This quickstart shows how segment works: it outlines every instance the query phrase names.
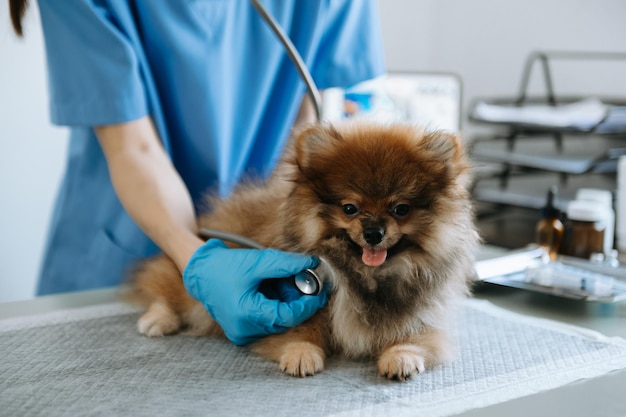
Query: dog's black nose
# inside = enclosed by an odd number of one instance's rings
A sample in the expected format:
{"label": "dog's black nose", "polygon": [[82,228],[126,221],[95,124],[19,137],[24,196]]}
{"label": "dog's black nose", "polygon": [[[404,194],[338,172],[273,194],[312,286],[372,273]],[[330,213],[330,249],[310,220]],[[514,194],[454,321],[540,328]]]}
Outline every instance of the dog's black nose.
{"label": "dog's black nose", "polygon": [[365,228],[363,234],[365,241],[369,244],[374,245],[379,243],[382,241],[384,234],[384,230],[382,227],[374,226]]}

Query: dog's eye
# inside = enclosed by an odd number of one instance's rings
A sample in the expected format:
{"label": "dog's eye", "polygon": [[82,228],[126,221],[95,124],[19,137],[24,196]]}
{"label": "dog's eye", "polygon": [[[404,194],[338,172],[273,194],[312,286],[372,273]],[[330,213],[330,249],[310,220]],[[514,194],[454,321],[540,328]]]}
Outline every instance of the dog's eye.
{"label": "dog's eye", "polygon": [[409,214],[410,210],[410,206],[407,204],[399,204],[395,206],[394,206],[391,211],[394,216],[399,217],[404,217]]}
{"label": "dog's eye", "polygon": [[342,210],[344,213],[345,214],[350,216],[351,215],[357,214],[359,210],[358,207],[353,204],[348,204],[350,203],[342,205]]}

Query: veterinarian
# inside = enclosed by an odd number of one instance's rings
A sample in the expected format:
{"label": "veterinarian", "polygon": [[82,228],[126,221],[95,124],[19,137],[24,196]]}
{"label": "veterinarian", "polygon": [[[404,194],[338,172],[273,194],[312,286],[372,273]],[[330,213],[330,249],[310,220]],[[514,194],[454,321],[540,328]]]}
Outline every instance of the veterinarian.
{"label": "veterinarian", "polygon": [[[325,294],[289,300],[270,300],[256,290],[263,279],[292,275],[317,264],[313,257],[271,250],[226,249],[221,241],[209,240],[206,244],[197,237],[196,213],[209,208],[203,206],[203,192],[213,189],[226,196],[245,174],[265,176],[273,169],[294,123],[314,121],[312,106],[305,94],[305,87],[277,38],[248,1],[198,0],[194,1],[38,0],[45,40],[52,123],[70,127],[71,135],[66,170],[55,207],[38,287],[39,295],[118,285],[126,278],[129,266],[162,250],[173,259],[183,275],[187,290],[208,308],[233,342],[241,344],[302,322],[326,303]],[[290,37],[309,68],[318,87],[347,86],[382,74],[383,58],[375,0],[264,0],[264,5]],[[27,0],[10,0],[16,32],[21,33],[20,15]]]}

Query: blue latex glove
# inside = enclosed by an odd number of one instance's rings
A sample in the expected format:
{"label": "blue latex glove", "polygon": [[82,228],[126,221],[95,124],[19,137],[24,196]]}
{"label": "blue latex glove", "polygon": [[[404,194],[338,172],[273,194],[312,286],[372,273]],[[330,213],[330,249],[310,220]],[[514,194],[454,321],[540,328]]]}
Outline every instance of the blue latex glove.
{"label": "blue latex glove", "polygon": [[271,299],[260,290],[261,284],[268,289],[268,282],[276,283],[273,293],[279,298],[284,294],[285,279],[270,279],[289,277],[307,268],[315,268],[319,261],[313,257],[271,249],[260,250],[252,249],[230,249],[219,239],[210,239],[193,254],[183,274],[184,284],[189,294],[204,305],[211,315],[220,325],[228,338],[237,345],[244,345],[266,335],[283,331],[304,321],[326,304],[327,299],[325,291],[316,296],[304,295],[300,297],[293,297],[293,293],[286,299]]}

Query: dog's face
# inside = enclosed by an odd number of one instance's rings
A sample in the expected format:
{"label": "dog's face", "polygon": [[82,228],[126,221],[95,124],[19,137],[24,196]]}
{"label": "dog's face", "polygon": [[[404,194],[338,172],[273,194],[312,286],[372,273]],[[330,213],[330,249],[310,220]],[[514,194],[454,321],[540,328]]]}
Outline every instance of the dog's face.
{"label": "dog's face", "polygon": [[398,254],[434,245],[441,244],[443,224],[455,215],[459,197],[465,197],[464,179],[468,169],[459,140],[452,135],[441,133],[424,133],[409,125],[387,126],[359,123],[339,130],[329,127],[312,127],[299,136],[296,144],[297,184],[293,197],[299,207],[309,211],[307,219],[319,219],[308,230],[317,230],[319,241],[330,240],[343,242],[348,253],[365,267],[382,267]]}

